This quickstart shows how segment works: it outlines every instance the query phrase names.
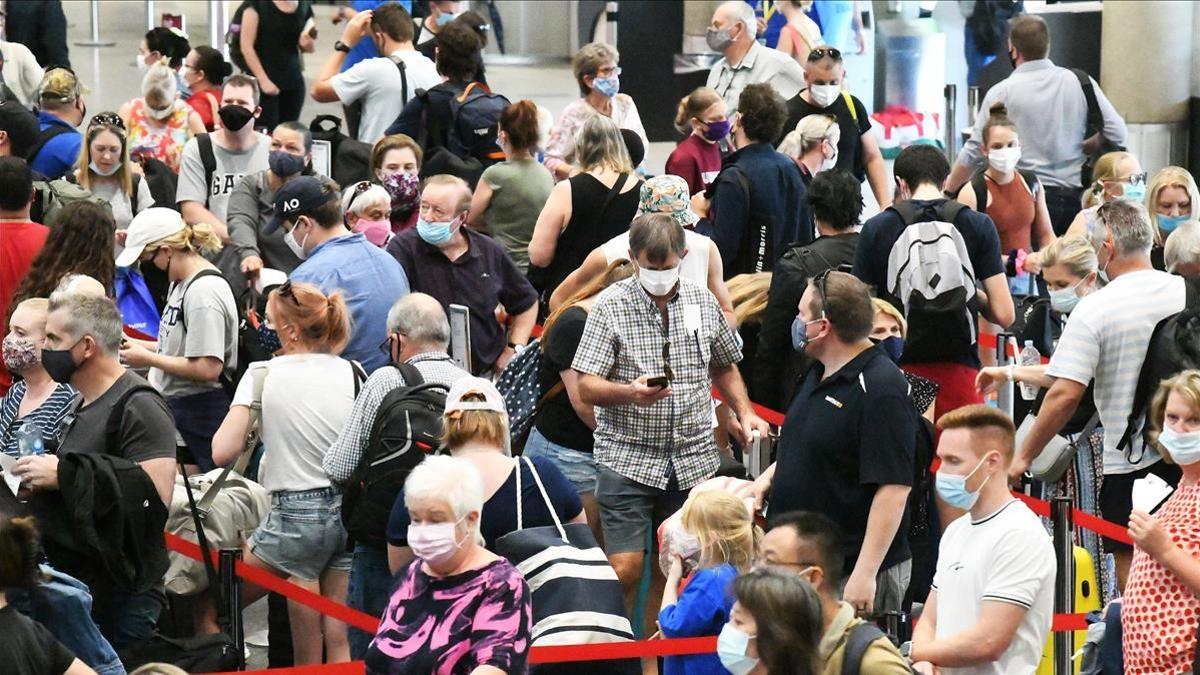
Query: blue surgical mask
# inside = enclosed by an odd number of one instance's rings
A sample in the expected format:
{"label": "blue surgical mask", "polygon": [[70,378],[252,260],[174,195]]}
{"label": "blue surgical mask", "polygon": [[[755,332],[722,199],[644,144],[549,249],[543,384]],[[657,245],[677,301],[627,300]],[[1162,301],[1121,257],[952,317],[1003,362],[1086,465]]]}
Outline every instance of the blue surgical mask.
{"label": "blue surgical mask", "polygon": [[454,13],[445,12],[441,12],[436,20],[439,27],[444,26],[454,20],[458,15]]}
{"label": "blue surgical mask", "polygon": [[807,325],[820,320],[818,319],[813,321],[805,322],[797,315],[792,324],[791,329],[792,346],[796,352],[803,352],[808,344],[811,340],[807,335]]}
{"label": "blue surgical mask", "polygon": [[1084,278],[1072,286],[1056,290],[1052,289],[1049,292],[1051,308],[1061,314],[1069,314],[1074,309],[1081,298],[1077,293],[1078,288],[1085,280]]}
{"label": "blue surgical mask", "polygon": [[268,165],[271,171],[277,176],[281,178],[287,178],[298,174],[305,168],[306,162],[305,156],[292,154],[282,150],[274,150],[269,153],[268,160]]}
{"label": "blue surgical mask", "polygon": [[614,75],[606,78],[596,78],[593,83],[593,88],[606,97],[611,98],[616,96],[620,89],[619,80],[619,76]]}
{"label": "blue surgical mask", "polygon": [[892,361],[898,365],[904,349],[904,342],[902,336],[890,336],[882,340],[872,339],[879,349],[883,351]]}
{"label": "blue surgical mask", "polygon": [[935,487],[937,492],[947,504],[958,509],[967,510],[971,509],[977,501],[980,493],[990,478],[990,474],[975,491],[967,491],[966,482],[983,464],[986,459],[985,455],[972,471],[965,475],[947,474],[944,469],[938,471],[936,475]]}
{"label": "blue surgical mask", "polygon": [[1169,428],[1164,426],[1158,437],[1158,441],[1167,451],[1175,464],[1182,466],[1200,462],[1200,431],[1178,433]]}
{"label": "blue surgical mask", "polygon": [[717,654],[722,665],[733,675],[746,675],[752,671],[759,662],[758,658],[747,656],[746,653],[752,636],[736,628],[732,624],[726,623],[720,632],[717,643]]}
{"label": "blue surgical mask", "polygon": [[1144,182],[1136,183],[1123,183],[1123,195],[1119,198],[1126,200],[1136,202],[1143,202],[1146,192],[1146,186]]}
{"label": "blue surgical mask", "polygon": [[1160,214],[1156,214],[1159,228],[1162,233],[1168,235],[1181,225],[1187,222],[1191,219],[1191,215],[1171,216]]}
{"label": "blue surgical mask", "polygon": [[422,218],[418,218],[417,225],[418,234],[423,241],[435,246],[439,246],[450,240],[453,234],[453,227],[454,221],[440,222],[429,223]]}

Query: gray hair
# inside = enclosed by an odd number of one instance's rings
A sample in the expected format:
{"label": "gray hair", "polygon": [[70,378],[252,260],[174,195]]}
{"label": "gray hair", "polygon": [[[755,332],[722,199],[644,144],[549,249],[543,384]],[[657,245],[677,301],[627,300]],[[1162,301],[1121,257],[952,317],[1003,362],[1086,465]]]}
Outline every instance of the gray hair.
{"label": "gray hair", "polygon": [[1200,223],[1192,220],[1179,227],[1167,237],[1164,250],[1164,256],[1167,272],[1174,272],[1177,265],[1200,265]]}
{"label": "gray hair", "polygon": [[724,8],[729,12],[736,21],[743,24],[747,33],[751,40],[755,39],[757,35],[757,18],[754,8],[748,3],[741,0],[731,0],[722,4],[718,9]]}
{"label": "gray hair", "polygon": [[457,519],[462,519],[472,512],[482,513],[484,501],[484,484],[479,470],[467,460],[446,455],[430,455],[411,471],[404,483],[404,498],[406,507],[420,500],[445,501]]}
{"label": "gray hair", "polygon": [[389,333],[400,333],[418,345],[436,346],[443,350],[450,344],[450,327],[446,314],[437,300],[426,294],[413,292],[399,299],[388,312],[386,325]]}
{"label": "gray hair", "polygon": [[123,338],[122,327],[122,317],[114,302],[106,297],[99,297],[87,294],[70,292],[64,293],[59,292],[50,297],[49,313],[64,310],[68,316],[66,331],[75,342],[90,334],[97,343],[101,351],[107,355],[114,355],[118,352]]}
{"label": "gray hair", "polygon": [[355,196],[355,192],[359,189],[359,183],[355,183],[346,188],[342,197],[342,207],[345,214],[353,213],[361,216],[370,206],[381,205],[386,211],[391,212],[391,197],[384,187],[373,183],[361,193]]}
{"label": "gray hair", "polygon": [[653,262],[661,262],[666,260],[672,252],[679,256],[683,256],[686,250],[686,242],[683,228],[672,216],[660,213],[646,213],[638,216],[633,220],[629,232],[629,244],[631,255],[638,259],[644,252],[647,259]]}
{"label": "gray hair", "polygon": [[444,185],[451,185],[459,188],[461,191],[458,201],[455,206],[456,212],[456,216],[462,213],[469,211],[473,197],[472,191],[468,183],[459,177],[448,174],[438,174],[425,179],[420,188],[422,196],[427,187],[431,186]]}
{"label": "gray hair", "polygon": [[1097,222],[1091,233],[1092,245],[1098,252],[1108,240],[1111,232],[1111,241],[1117,255],[1148,255],[1155,240],[1155,231],[1149,220],[1148,212],[1142,204],[1122,199],[1118,199],[1104,203],[1097,211]]}
{"label": "gray hair", "polygon": [[141,85],[143,96],[149,106],[151,99],[155,99],[159,103],[173,104],[178,97],[178,88],[175,71],[163,62],[152,64],[143,77]]}

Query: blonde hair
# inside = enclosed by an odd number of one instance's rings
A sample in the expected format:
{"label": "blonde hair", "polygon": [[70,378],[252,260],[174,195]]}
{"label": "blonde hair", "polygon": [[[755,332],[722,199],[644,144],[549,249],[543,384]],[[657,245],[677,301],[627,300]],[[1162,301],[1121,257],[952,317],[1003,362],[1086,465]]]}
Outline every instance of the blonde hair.
{"label": "blonde hair", "polygon": [[141,83],[141,88],[146,105],[157,109],[161,109],[169,105],[173,105],[178,96],[178,88],[175,72],[162,60],[149,67]]}
{"label": "blonde hair", "polygon": [[163,246],[183,252],[200,255],[209,255],[222,249],[222,243],[209,223],[196,223],[186,225],[176,233],[158,241],[147,244],[146,249],[153,250]]}
{"label": "blonde hair", "polygon": [[556,310],[550,314],[543,324],[543,335],[548,334],[551,328],[565,311],[580,302],[596,295],[613,284],[632,277],[634,269],[632,264],[627,258],[618,258],[610,263],[603,272],[592,279],[572,295]]}
{"label": "blonde hair", "polygon": [[749,322],[753,323],[760,322],[762,314],[766,309],[772,276],[770,272],[738,275],[730,279],[727,283],[733,307],[734,317],[739,327]]}
{"label": "blonde hair", "polygon": [[819,114],[806,116],[798,122],[794,130],[788,133],[780,144],[778,151],[792,157],[799,157],[814,149],[824,140],[830,138],[834,129],[839,129],[836,118],[832,116]]}
{"label": "blonde hair", "polygon": [[1119,167],[1122,162],[1128,159],[1136,159],[1131,153],[1123,151],[1114,151],[1102,155],[1096,162],[1093,169],[1092,182],[1091,186],[1084,192],[1082,206],[1086,209],[1099,205],[1103,191],[1103,182],[1115,179],[1118,175]]}
{"label": "blonde hair", "polygon": [[598,114],[590,114],[577,133],[574,142],[574,160],[582,172],[589,172],[596,169],[607,169],[619,173],[632,173],[634,169],[624,140],[616,123],[608,117]]}
{"label": "blonde hair", "polygon": [[1042,269],[1059,265],[1063,265],[1067,267],[1072,275],[1081,278],[1097,270],[1098,266],[1096,251],[1085,236],[1076,234],[1059,238],[1040,252],[1040,262]]}
{"label": "blonde hair", "polygon": [[22,308],[22,307],[45,314],[48,314],[49,310],[49,298],[30,298],[22,301],[16,304],[15,308]]}
{"label": "blonde hair", "polygon": [[[509,432],[505,415],[498,412],[486,410],[461,410],[449,414],[444,417],[445,430],[442,438],[444,447],[452,451],[469,443],[489,444],[501,449],[506,447]],[[485,401],[484,395],[475,393],[470,393],[463,396],[463,401]]]}
{"label": "blonde hair", "polygon": [[744,573],[753,566],[762,532],[755,524],[745,502],[731,493],[723,490],[705,490],[691,495],[683,506],[681,522],[685,530],[697,537],[701,544],[701,564],[709,567],[727,563]]}
{"label": "blonde hair", "polygon": [[1165,425],[1165,408],[1170,394],[1175,393],[1184,398],[1193,410],[1200,412],[1200,370],[1191,369],[1183,371],[1161,383],[1151,403],[1150,411],[1151,429],[1149,433],[1149,439],[1152,444],[1157,447],[1165,460],[1174,463],[1169,454],[1169,450],[1159,443],[1159,437]]}
{"label": "blonde hair", "polygon": [[674,122],[675,127],[680,133],[687,134],[691,132],[690,120],[699,117],[705,111],[722,100],[719,94],[710,87],[703,86],[697,88],[680,100]]}
{"label": "blonde hair", "polygon": [[1164,261],[1168,272],[1174,273],[1178,264],[1195,263],[1200,260],[1200,224],[1195,221],[1191,221],[1178,228],[1167,237],[1164,247]]}
{"label": "blonde hair", "polygon": [[76,165],[77,173],[77,181],[80,186],[88,190],[92,189],[93,179],[90,167],[91,161],[91,144],[99,134],[106,131],[114,134],[119,140],[121,146],[119,167],[114,175],[124,194],[132,198],[133,184],[126,130],[116,125],[100,123],[94,119],[88,126],[84,135]]}
{"label": "blonde hair", "polygon": [[885,300],[876,297],[872,297],[872,304],[876,314],[882,313],[895,320],[900,327],[901,337],[905,337],[907,333],[907,323],[903,314],[893,305]]}
{"label": "blonde hair", "polygon": [[1177,166],[1167,166],[1156,173],[1149,182],[1145,203],[1151,222],[1155,230],[1157,245],[1163,245],[1165,238],[1159,226],[1156,208],[1158,196],[1163,189],[1169,187],[1176,187],[1184,189],[1187,193],[1189,198],[1192,221],[1196,218],[1197,213],[1196,209],[1200,208],[1200,191],[1194,178],[1187,169]]}
{"label": "blonde hair", "polygon": [[278,329],[286,324],[294,327],[298,335],[296,339],[314,352],[340,354],[348,342],[350,335],[350,318],[348,309],[341,293],[337,291],[326,297],[317,286],[306,283],[293,283],[289,281],[271,291],[268,297],[268,304],[273,307]]}

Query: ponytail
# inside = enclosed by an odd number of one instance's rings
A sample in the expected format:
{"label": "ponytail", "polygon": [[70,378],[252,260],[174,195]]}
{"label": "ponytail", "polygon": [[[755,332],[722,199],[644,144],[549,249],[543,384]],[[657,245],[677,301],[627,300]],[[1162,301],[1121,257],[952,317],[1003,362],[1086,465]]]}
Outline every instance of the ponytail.
{"label": "ponytail", "polygon": [[[290,324],[295,327],[306,347],[315,352],[341,354],[349,340],[351,325],[349,311],[341,291],[325,296],[317,286],[306,283],[289,283],[271,291],[269,302],[273,302],[274,311],[281,324]],[[278,297],[285,288],[290,296],[285,302]]]}
{"label": "ponytail", "polygon": [[38,573],[39,547],[36,529],[32,518],[0,518],[0,591],[13,587],[28,587],[36,584]]}
{"label": "ponytail", "polygon": [[329,346],[332,353],[339,354],[344,350],[348,342],[351,328],[348,307],[341,292],[335,292],[327,298],[324,316],[324,321],[320,323],[322,334],[320,338],[321,342]]}
{"label": "ponytail", "polygon": [[690,122],[692,118],[699,118],[708,108],[722,100],[720,96],[714,89],[707,87],[699,87],[680,100],[674,121],[674,125],[679,132],[686,135],[691,133],[691,127]]}

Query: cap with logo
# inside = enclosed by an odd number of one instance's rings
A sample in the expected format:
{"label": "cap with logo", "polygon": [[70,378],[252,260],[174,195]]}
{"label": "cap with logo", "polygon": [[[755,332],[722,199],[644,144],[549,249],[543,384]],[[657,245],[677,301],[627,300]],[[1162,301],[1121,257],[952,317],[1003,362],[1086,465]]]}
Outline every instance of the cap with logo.
{"label": "cap with logo", "polygon": [[335,191],[326,191],[320,179],[314,176],[300,176],[289,181],[275,193],[274,214],[264,229],[265,233],[270,234],[279,229],[285,221],[294,223],[298,216],[306,214],[323,205],[338,198]]}

